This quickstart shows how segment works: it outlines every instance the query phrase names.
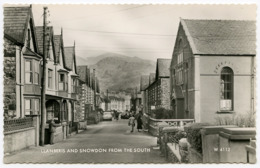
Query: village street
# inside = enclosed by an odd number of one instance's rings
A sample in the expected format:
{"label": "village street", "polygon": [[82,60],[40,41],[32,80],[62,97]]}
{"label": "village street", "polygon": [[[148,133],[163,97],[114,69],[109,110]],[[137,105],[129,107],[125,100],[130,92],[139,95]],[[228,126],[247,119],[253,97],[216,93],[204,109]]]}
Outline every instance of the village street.
{"label": "village street", "polygon": [[[104,121],[96,125],[90,125],[87,130],[70,137],[66,140],[52,145],[47,145],[44,147],[36,147],[24,150],[13,155],[5,156],[4,161],[6,163],[75,163],[166,163],[165,158],[160,156],[160,151],[152,147],[156,147],[156,138],[150,135],[146,132],[138,132],[130,133],[130,129],[127,125],[128,120],[121,120],[117,121],[113,120],[114,121]],[[71,149],[71,152],[67,151]]]}

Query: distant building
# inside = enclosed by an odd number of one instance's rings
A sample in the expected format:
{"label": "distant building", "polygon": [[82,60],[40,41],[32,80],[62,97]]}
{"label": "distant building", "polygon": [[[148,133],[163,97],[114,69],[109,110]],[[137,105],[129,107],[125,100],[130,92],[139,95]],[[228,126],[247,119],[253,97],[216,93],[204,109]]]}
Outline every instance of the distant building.
{"label": "distant building", "polygon": [[194,118],[196,122],[214,122],[216,117],[224,117],[233,114],[245,114],[249,112],[255,111],[255,67],[256,45],[256,21],[216,20],[191,20],[181,19],[172,57],[171,68],[171,106],[174,111],[175,118],[181,119],[184,118]]}
{"label": "distant building", "polygon": [[142,108],[143,106],[142,111],[144,113],[148,113],[148,97],[146,95],[146,89],[149,85],[149,75],[143,75],[141,76],[140,85],[141,96]]}

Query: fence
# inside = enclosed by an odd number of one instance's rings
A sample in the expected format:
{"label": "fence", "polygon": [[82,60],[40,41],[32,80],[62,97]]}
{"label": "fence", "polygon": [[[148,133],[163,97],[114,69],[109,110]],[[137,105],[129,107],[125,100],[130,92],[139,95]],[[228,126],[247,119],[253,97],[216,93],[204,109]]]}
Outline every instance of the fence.
{"label": "fence", "polygon": [[33,122],[33,118],[29,117],[25,118],[13,119],[4,120],[4,132],[8,132],[15,131],[28,128],[33,127],[34,127]]}

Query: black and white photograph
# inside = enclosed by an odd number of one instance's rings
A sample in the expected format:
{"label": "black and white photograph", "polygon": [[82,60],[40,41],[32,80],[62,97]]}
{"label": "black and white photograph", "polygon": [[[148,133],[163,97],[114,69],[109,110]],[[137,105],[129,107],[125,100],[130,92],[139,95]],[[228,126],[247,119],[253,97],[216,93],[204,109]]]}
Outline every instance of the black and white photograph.
{"label": "black and white photograph", "polygon": [[2,3],[2,71],[1,96],[3,156],[3,164],[110,164],[186,164],[236,164],[255,165],[257,161],[256,119],[257,105],[257,39],[257,4],[151,4],[147,3],[133,4],[65,4],[9,3]]}

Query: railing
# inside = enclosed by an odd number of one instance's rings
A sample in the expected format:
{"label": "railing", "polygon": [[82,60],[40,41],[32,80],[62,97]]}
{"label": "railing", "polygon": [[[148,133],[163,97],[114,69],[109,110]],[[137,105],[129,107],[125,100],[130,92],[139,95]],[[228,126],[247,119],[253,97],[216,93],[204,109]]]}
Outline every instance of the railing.
{"label": "railing", "polygon": [[185,125],[190,123],[194,123],[195,120],[193,119],[156,119],[150,118],[150,125],[157,126],[158,126],[158,124],[162,122],[166,122],[169,126],[181,127],[185,126]]}
{"label": "railing", "polygon": [[4,120],[4,132],[8,132],[15,131],[27,128],[33,127],[33,118],[29,117],[25,117],[27,118],[12,119]]}
{"label": "railing", "polygon": [[159,119],[149,118],[149,131],[152,135],[157,136],[159,136],[159,128],[158,124],[161,123],[165,123],[169,125],[167,126],[174,127],[184,127],[186,125],[190,123],[194,123],[196,121],[193,119]]}

